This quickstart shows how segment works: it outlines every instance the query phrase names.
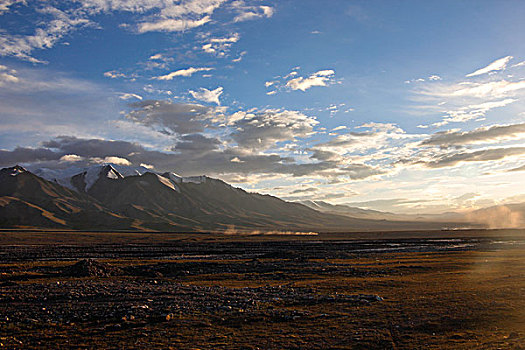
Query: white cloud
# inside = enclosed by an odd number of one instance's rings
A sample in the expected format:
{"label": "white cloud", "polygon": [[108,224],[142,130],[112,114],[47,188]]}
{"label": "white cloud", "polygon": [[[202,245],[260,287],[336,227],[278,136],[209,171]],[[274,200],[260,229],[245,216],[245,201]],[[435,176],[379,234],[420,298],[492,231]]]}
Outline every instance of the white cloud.
{"label": "white cloud", "polygon": [[190,68],[178,70],[163,76],[154,77],[154,79],[161,80],[171,80],[175,77],[181,76],[182,77],[189,77],[193,75],[195,73],[203,71],[210,71],[214,68],[204,67],[197,68],[191,67],[190,67]]}
{"label": "white cloud", "polygon": [[199,27],[211,21],[211,16],[213,12],[223,4],[227,0],[188,0],[175,3],[171,1],[148,0],[141,0],[142,6],[151,8],[153,7],[160,8],[160,13],[157,15],[158,19],[143,22],[138,24],[137,31],[141,33],[156,31],[170,32],[183,31],[193,28]]}
{"label": "white cloud", "polygon": [[226,0],[185,0],[179,1],[153,0],[73,0],[79,3],[86,9],[90,10],[94,13],[105,12],[120,11],[136,13],[144,13],[153,10],[159,10],[161,15],[174,17],[195,14],[208,14],[214,11],[221,4]]}
{"label": "white cloud", "polygon": [[237,58],[233,59],[232,58],[232,62],[240,62],[247,53],[247,51],[242,51]]}
{"label": "white cloud", "polygon": [[26,2],[26,0],[0,0],[0,15],[1,15],[5,12],[9,11],[9,8],[13,5],[19,3],[25,4]]}
{"label": "white cloud", "polygon": [[161,60],[163,59],[163,55],[159,53],[160,54],[156,54],[149,57],[149,60]]}
{"label": "white cloud", "polygon": [[211,38],[210,41],[211,43],[222,44],[229,43],[233,43],[237,42],[240,38],[240,35],[237,33],[235,33],[231,35],[232,36],[221,38]]}
{"label": "white cloud", "polygon": [[487,66],[483,68],[477,70],[471,73],[466,75],[466,77],[478,76],[479,75],[485,74],[490,72],[504,70],[509,62],[513,57],[514,56],[507,56],[502,58],[501,58],[491,63]]}
{"label": "white cloud", "polygon": [[150,164],[142,163],[140,163],[140,167],[141,166],[147,169],[154,169],[154,166]]}
{"label": "white cloud", "polygon": [[121,78],[125,78],[128,77],[124,74],[116,71],[108,71],[103,74],[104,76],[105,77],[113,79]]}
{"label": "white cloud", "polygon": [[216,49],[213,47],[211,43],[207,43],[209,44],[204,44],[201,49],[207,53],[214,54],[216,53]]}
{"label": "white cloud", "polygon": [[180,31],[184,31],[190,29],[201,26],[211,21],[211,19],[209,16],[205,16],[202,18],[197,20],[185,19],[166,19],[160,20],[153,22],[143,22],[139,24],[137,29],[139,33],[143,33],[155,31],[168,32]]}
{"label": "white cloud", "polygon": [[174,4],[172,1],[164,2],[168,4],[161,10],[161,15],[165,16],[174,17],[180,17],[188,15],[196,15],[211,14],[224,3],[228,0],[187,0],[185,1],[179,1],[178,4]]}
{"label": "white cloud", "polygon": [[290,80],[286,83],[286,87],[287,87],[293,90],[298,90],[305,91],[310,88],[316,86],[326,86],[332,81],[335,74],[334,70],[321,70],[305,78],[303,77],[298,77]]}
{"label": "white cloud", "polygon": [[1,65],[0,66],[0,86],[2,86],[6,84],[15,83],[19,83],[19,79],[16,75],[15,77],[16,71],[16,70],[9,69],[7,66]]}
{"label": "white cloud", "polygon": [[61,162],[76,162],[84,160],[84,158],[78,155],[74,154],[68,154],[63,156],[58,160]]}
{"label": "white cloud", "polygon": [[277,142],[290,141],[300,138],[304,138],[315,134],[314,127],[320,123],[314,118],[297,111],[267,109],[259,112],[252,113],[240,111],[227,117],[226,124],[234,129],[232,137],[238,145],[244,149],[250,149],[265,150],[274,146]]}
{"label": "white cloud", "polygon": [[418,78],[404,81],[405,84],[417,83],[421,83],[427,81],[438,81],[443,79],[438,75],[434,75],[436,74],[432,75],[429,75],[427,79],[423,78]]}
{"label": "white cloud", "polygon": [[231,36],[219,38],[210,38],[206,40],[207,43],[202,45],[201,49],[207,53],[216,55],[219,57],[224,57],[228,52],[233,44],[237,42],[240,38],[240,36],[237,32],[231,35]]}
{"label": "white cloud", "polygon": [[194,91],[190,90],[189,93],[197,100],[206,102],[211,103],[215,103],[220,106],[220,102],[219,98],[220,96],[223,92],[223,87],[219,87],[213,90],[209,90],[205,88],[200,88],[199,91]]}
{"label": "white cloud", "polygon": [[314,73],[314,75],[319,76],[331,76],[335,74],[334,70],[320,70],[322,71],[317,71],[319,72]]}
{"label": "white cloud", "polygon": [[123,93],[118,97],[123,100],[127,100],[135,98],[136,99],[141,100],[143,99],[142,96],[132,93]]}
{"label": "white cloud", "polygon": [[244,0],[238,0],[231,3],[232,8],[238,12],[238,15],[234,18],[234,22],[238,22],[256,19],[259,18],[268,18],[272,17],[274,13],[274,9],[272,7],[263,5],[257,6],[247,6]]}
{"label": "white cloud", "polygon": [[133,164],[128,160],[128,159],[120,157],[114,156],[108,156],[106,157],[99,162],[104,163],[111,163],[116,165],[129,166]]}

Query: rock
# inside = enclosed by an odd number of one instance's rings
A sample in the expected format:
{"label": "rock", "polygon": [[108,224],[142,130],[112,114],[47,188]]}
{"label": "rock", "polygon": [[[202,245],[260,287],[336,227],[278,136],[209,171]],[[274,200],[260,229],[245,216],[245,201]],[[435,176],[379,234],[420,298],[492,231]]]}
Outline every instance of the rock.
{"label": "rock", "polygon": [[121,270],[109,264],[101,262],[91,259],[85,259],[79,261],[75,264],[67,268],[64,272],[65,275],[75,277],[106,277],[120,274]]}
{"label": "rock", "polygon": [[508,339],[515,339],[519,337],[519,334],[516,332],[511,332],[508,337]]}
{"label": "rock", "polygon": [[377,295],[371,295],[359,294],[358,296],[360,300],[362,300],[370,302],[378,301],[382,301],[385,300],[381,297]]}

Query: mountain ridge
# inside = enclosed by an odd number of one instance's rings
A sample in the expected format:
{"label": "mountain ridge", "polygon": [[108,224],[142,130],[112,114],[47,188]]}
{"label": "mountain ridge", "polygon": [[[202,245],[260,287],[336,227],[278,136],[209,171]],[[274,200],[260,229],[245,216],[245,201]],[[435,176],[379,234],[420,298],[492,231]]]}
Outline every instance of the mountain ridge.
{"label": "mountain ridge", "polygon": [[[63,177],[49,181],[21,167],[3,168],[0,173],[0,226],[5,227],[42,227],[115,230],[124,229],[184,232],[195,231],[199,232],[216,231],[224,232],[281,230],[286,231],[357,231],[413,229],[441,229],[444,223],[424,223],[401,221],[376,220],[321,212],[298,203],[288,202],[273,196],[247,192],[242,189],[234,187],[221,180],[204,176],[182,177],[172,173],[159,174],[151,171],[124,176],[110,164],[103,164],[72,175],[69,181],[71,188],[59,183],[68,183]],[[27,213],[33,213],[34,219]]]}

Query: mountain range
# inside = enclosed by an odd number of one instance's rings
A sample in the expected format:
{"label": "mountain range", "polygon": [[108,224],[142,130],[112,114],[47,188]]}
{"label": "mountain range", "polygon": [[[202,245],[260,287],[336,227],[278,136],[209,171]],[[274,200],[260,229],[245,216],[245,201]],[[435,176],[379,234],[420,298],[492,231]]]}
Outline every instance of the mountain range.
{"label": "mountain range", "polygon": [[144,168],[121,167],[111,164],[105,164],[80,169],[72,168],[61,170],[39,169],[31,172],[20,166],[0,169],[0,228],[40,228],[111,231],[126,230],[183,232],[200,232],[293,231],[339,232],[358,231],[438,229],[445,227],[465,227],[468,220],[453,222],[418,220],[408,217],[399,217],[394,214],[334,205],[322,202],[295,203],[285,201],[273,196],[249,192],[232,186],[221,180],[204,176],[182,177],[174,173],[157,173]]}

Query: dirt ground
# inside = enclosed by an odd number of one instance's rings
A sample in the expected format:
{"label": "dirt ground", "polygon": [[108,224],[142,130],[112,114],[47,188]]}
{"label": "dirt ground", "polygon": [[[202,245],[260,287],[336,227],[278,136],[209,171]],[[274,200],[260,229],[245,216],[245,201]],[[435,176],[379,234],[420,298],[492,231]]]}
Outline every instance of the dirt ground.
{"label": "dirt ground", "polygon": [[11,349],[305,349],[525,349],[525,231],[509,231],[351,234],[295,236],[232,236],[197,234],[152,234],[40,232],[0,232],[0,346]]}

